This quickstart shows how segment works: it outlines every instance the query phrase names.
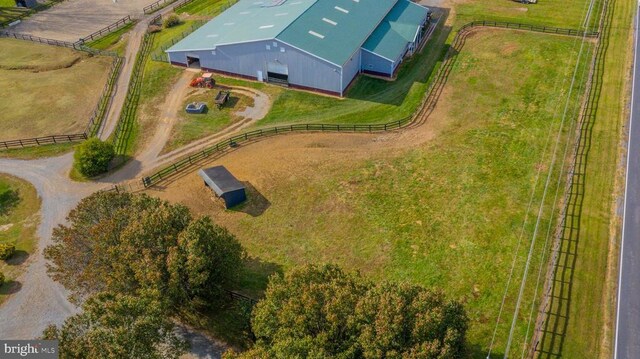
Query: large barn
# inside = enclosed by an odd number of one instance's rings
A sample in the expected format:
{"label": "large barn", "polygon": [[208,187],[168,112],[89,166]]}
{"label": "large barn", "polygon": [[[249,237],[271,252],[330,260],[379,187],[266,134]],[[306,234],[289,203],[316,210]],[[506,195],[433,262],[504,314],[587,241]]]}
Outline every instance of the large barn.
{"label": "large barn", "polygon": [[167,50],[170,62],[175,65],[194,68],[257,80],[284,84],[296,88],[307,89],[342,96],[347,88],[360,72],[392,78],[404,58],[412,54],[422,40],[430,13],[428,9],[406,0],[241,0],[224,12]]}

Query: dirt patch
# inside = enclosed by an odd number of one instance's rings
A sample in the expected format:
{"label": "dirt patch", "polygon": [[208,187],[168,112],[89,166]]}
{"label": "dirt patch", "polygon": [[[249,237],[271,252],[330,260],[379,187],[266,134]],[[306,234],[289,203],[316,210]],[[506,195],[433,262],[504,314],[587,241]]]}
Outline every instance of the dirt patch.
{"label": "dirt patch", "polygon": [[500,50],[501,55],[507,56],[512,54],[519,49],[519,46],[517,44],[513,43],[506,43],[502,49]]}

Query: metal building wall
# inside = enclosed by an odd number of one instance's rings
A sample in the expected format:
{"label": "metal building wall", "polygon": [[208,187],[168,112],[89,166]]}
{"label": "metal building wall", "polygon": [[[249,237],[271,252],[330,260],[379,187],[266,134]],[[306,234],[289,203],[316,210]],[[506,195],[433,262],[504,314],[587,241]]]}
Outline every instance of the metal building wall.
{"label": "metal building wall", "polygon": [[358,74],[360,71],[360,55],[361,49],[358,49],[352,56],[343,66],[343,78],[342,89],[344,93],[344,91]]}
{"label": "metal building wall", "polygon": [[391,75],[395,69],[392,62],[382,57],[376,55],[366,50],[362,50],[362,70],[366,72],[370,72],[382,74]]}
{"label": "metal building wall", "polygon": [[186,56],[197,56],[200,60],[200,67],[235,74],[256,79],[258,75],[258,71],[262,71],[263,79],[267,79],[267,63],[272,62],[288,65],[289,84],[327,91],[340,94],[341,90],[340,67],[331,64],[276,40],[254,42],[220,46],[215,50],[169,53],[170,62],[186,65]]}

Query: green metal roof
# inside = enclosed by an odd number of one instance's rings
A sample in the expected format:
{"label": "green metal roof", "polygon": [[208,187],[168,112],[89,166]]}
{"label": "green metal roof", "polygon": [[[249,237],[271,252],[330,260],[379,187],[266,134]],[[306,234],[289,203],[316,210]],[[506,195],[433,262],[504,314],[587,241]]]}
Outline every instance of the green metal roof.
{"label": "green metal roof", "polygon": [[388,14],[382,22],[368,39],[362,47],[367,50],[392,61],[394,61],[402,55],[407,43],[413,41],[422,22],[426,17],[429,10],[422,6],[413,3],[407,0],[400,0]]}
{"label": "green metal roof", "polygon": [[349,59],[353,53],[357,51],[382,21],[398,0],[319,0],[314,4],[281,33],[277,37],[277,39],[308,53],[340,66],[344,65]]}
{"label": "green metal roof", "polygon": [[273,39],[312,6],[318,0],[240,0],[240,1],[167,50],[167,52],[198,50],[209,50],[221,45]]}

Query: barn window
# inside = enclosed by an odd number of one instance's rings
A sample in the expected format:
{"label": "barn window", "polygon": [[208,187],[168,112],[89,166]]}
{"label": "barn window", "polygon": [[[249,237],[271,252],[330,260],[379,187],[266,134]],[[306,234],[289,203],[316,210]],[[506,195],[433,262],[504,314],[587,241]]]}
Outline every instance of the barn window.
{"label": "barn window", "polygon": [[271,46],[270,45],[266,45],[266,50],[271,50]]}
{"label": "barn window", "polygon": [[273,47],[277,47],[278,45],[278,43],[277,42],[273,42]]}
{"label": "barn window", "polygon": [[214,50],[212,51],[211,52],[212,55],[216,55],[216,50]]}
{"label": "barn window", "polygon": [[284,53],[285,52],[285,48],[283,46],[281,49],[280,47],[280,52]]}

